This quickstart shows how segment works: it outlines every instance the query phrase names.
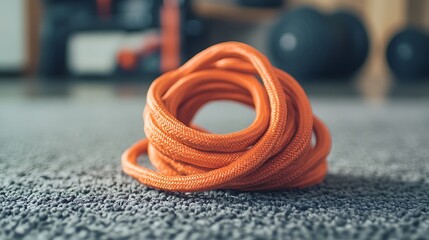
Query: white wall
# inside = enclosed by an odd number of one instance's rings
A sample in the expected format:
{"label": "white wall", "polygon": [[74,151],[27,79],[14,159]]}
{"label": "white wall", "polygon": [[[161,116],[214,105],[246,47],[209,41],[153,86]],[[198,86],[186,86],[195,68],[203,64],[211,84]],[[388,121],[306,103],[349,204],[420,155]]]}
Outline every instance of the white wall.
{"label": "white wall", "polygon": [[23,70],[26,63],[25,28],[25,0],[0,0],[0,71],[16,71]]}

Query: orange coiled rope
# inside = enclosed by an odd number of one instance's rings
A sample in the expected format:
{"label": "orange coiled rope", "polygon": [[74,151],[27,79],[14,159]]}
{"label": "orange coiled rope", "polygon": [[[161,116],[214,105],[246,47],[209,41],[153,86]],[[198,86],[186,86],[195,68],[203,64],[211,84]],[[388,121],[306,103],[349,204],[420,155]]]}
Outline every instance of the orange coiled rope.
{"label": "orange coiled rope", "polygon": [[[154,81],[148,90],[146,107],[143,114],[145,125],[144,130],[147,138],[136,143],[122,155],[122,166],[124,171],[144,184],[159,189],[174,191],[199,191],[215,189],[234,189],[250,191],[257,190],[275,190],[310,186],[321,182],[327,172],[327,159],[331,146],[331,138],[327,127],[313,115],[309,100],[301,87],[292,76],[272,66],[266,57],[255,49],[243,43],[227,42],[212,46],[198,54],[178,69],[166,73]],[[194,115],[207,102],[221,99],[237,101],[255,108],[256,118],[250,126],[243,130],[227,134],[213,134],[191,124]],[[138,157],[147,152],[149,159],[158,170],[154,171],[139,165],[137,161]],[[262,79],[262,85],[256,76]],[[315,141],[312,143],[313,132]]]}

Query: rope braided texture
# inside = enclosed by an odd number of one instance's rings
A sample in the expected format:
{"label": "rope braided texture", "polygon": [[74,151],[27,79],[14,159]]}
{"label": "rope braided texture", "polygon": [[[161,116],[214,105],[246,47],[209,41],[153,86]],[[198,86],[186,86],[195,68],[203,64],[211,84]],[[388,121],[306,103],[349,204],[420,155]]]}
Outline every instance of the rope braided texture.
{"label": "rope braided texture", "polygon": [[[178,69],[165,73],[153,82],[148,91],[146,106],[143,115],[145,124],[144,129],[147,138],[138,142],[123,153],[122,166],[124,171],[145,185],[164,190],[189,192],[216,189],[233,189],[249,191],[266,190],[275,190],[306,187],[322,182],[327,172],[327,157],[331,148],[331,137],[327,128],[318,118],[313,115],[309,100],[301,87],[292,76],[272,66],[266,57],[255,49],[245,44],[236,42],[227,42],[212,46],[198,54]],[[194,116],[201,107],[207,103],[216,100],[232,100],[254,107],[256,116],[252,124],[244,130],[226,134],[212,134],[191,123]],[[139,165],[137,159],[146,152],[151,162],[159,171],[154,171]],[[263,84],[258,80],[258,76],[262,80]]]}

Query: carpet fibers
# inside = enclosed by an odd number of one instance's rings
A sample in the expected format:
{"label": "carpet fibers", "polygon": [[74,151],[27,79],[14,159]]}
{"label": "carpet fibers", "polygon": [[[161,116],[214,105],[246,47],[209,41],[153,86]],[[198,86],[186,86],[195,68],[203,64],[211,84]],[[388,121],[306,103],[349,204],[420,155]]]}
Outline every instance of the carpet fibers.
{"label": "carpet fibers", "polygon": [[[333,149],[329,159],[329,174],[322,184],[308,189],[277,192],[243,192],[222,190],[197,193],[172,193],[155,190],[141,185],[120,170],[120,156],[125,149],[143,136],[141,114],[144,104],[142,99],[119,99],[109,98],[96,100],[81,98],[53,99],[7,99],[0,101],[0,239],[235,239],[429,239],[429,100],[397,100],[378,107],[371,107],[357,100],[312,98],[314,110],[330,127],[333,137]],[[253,112],[235,104],[211,104],[195,120],[201,125],[218,133],[234,131],[243,128],[253,120]]]}

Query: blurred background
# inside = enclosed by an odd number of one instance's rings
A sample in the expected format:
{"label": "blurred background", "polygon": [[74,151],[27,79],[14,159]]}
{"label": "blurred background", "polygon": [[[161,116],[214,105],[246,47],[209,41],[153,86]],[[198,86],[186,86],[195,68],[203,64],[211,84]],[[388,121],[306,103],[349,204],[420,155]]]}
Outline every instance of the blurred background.
{"label": "blurred background", "polygon": [[36,96],[73,94],[76,89],[87,90],[113,89],[115,95],[141,94],[155,77],[164,72],[178,67],[199,51],[216,43],[230,40],[248,43],[267,55],[276,66],[289,72],[301,82],[310,95],[334,95],[357,96],[368,100],[380,102],[394,97],[425,97],[429,91],[429,12],[429,0],[380,0],[376,1],[322,0],[136,0],[0,0],[0,95],[5,96]]}

